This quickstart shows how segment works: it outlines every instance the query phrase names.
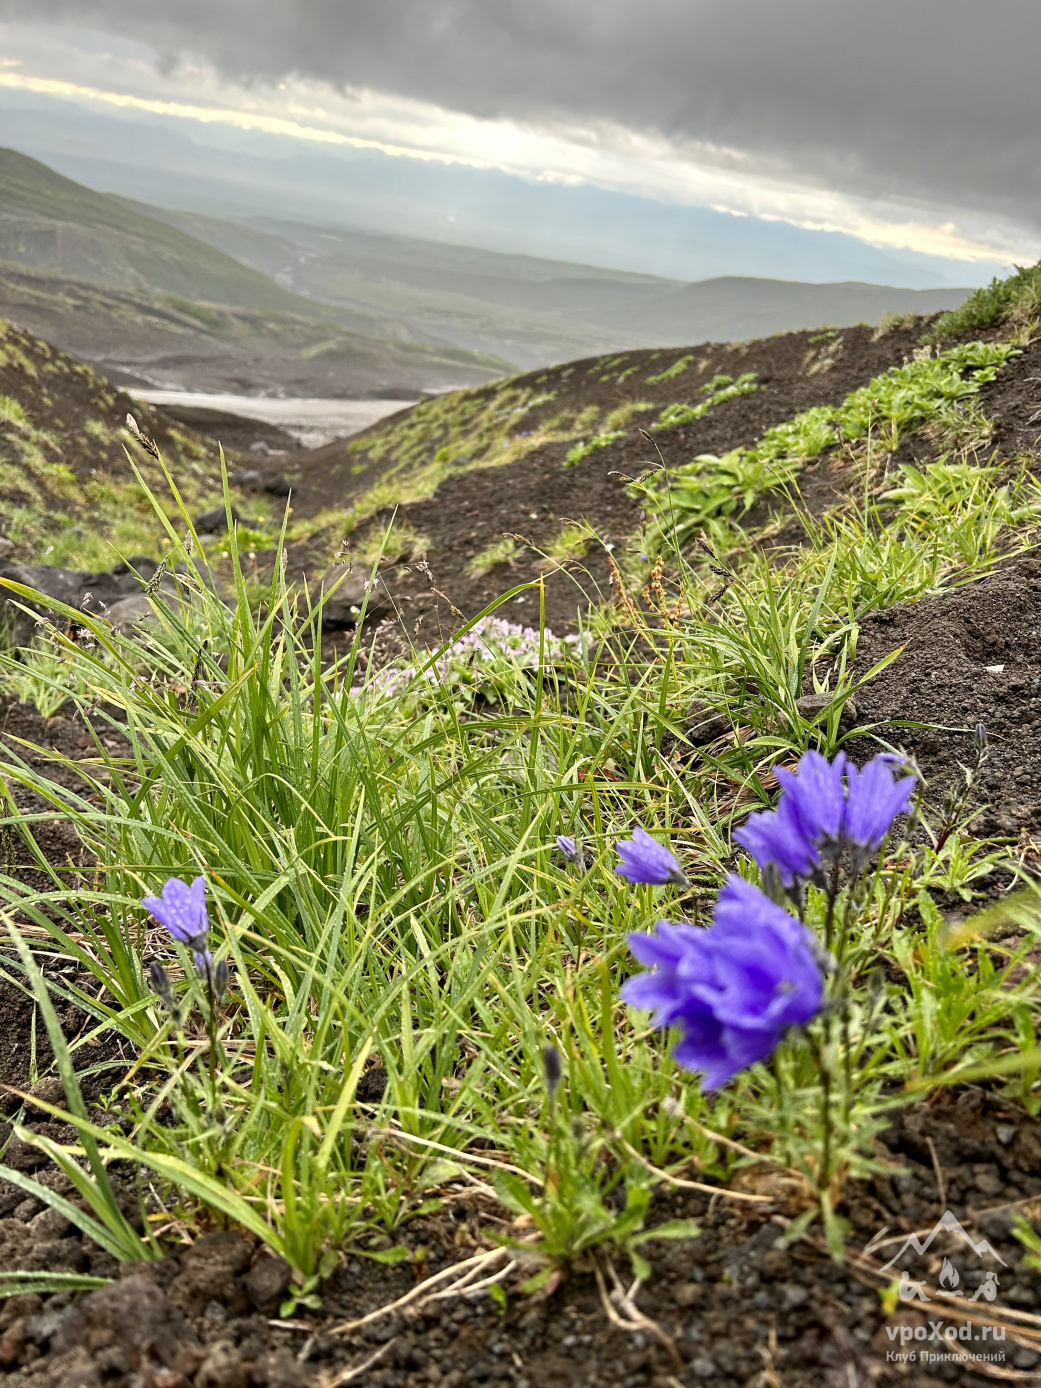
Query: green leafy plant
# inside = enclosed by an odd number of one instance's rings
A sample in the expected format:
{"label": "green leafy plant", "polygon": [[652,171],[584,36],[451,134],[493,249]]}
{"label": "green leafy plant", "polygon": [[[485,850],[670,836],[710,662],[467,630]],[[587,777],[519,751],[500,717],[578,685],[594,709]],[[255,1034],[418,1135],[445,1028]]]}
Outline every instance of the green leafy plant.
{"label": "green leafy plant", "polygon": [[674,379],[683,374],[694,360],[693,355],[685,355],[677,359],[659,373],[646,377],[645,384],[657,384]]}
{"label": "green leafy plant", "polygon": [[1041,308],[1041,264],[1028,267],[1018,267],[1013,275],[1003,278],[995,277],[990,284],[977,290],[957,308],[943,313],[924,340],[931,342],[937,342],[962,333],[982,330],[1007,321],[1016,316],[1035,316]]}
{"label": "green leafy plant", "polygon": [[707,395],[707,399],[697,404],[672,404],[662,410],[657,420],[651,427],[656,430],[665,429],[692,422],[704,417],[711,409],[732,399],[752,393],[758,388],[754,371],[740,375],[736,382],[728,375],[718,375],[699,389]]}
{"label": "green leafy plant", "polygon": [[512,564],[520,551],[520,547],[514,536],[503,536],[488,545],[469,560],[465,567],[466,573],[473,577],[480,577],[489,572],[502,563]]}
{"label": "green leafy plant", "polygon": [[600,449],[607,447],[619,439],[624,437],[624,430],[615,429],[599,433],[588,439],[573,446],[566,454],[564,466],[569,467],[575,466]]}

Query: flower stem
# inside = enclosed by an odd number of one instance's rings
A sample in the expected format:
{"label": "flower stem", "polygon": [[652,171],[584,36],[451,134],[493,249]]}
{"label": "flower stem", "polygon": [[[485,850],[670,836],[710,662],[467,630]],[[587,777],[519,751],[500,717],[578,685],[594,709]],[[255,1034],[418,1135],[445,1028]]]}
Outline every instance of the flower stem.
{"label": "flower stem", "polygon": [[211,1111],[216,1115],[217,1109],[216,1080],[217,1058],[217,1037],[216,998],[214,984],[212,963],[208,960],[206,966],[207,1020],[208,1048],[208,1067]]}
{"label": "flower stem", "polygon": [[820,1193],[826,1192],[830,1186],[831,1148],[831,1075],[822,1047],[820,1056],[821,1090],[822,1150],[821,1164],[818,1181]]}
{"label": "flower stem", "polygon": [[782,1141],[782,1150],[784,1165],[788,1166],[790,1161],[789,1124],[785,1101],[785,1089],[781,1065],[780,1048],[774,1051],[772,1067],[776,1086],[779,1134]]}

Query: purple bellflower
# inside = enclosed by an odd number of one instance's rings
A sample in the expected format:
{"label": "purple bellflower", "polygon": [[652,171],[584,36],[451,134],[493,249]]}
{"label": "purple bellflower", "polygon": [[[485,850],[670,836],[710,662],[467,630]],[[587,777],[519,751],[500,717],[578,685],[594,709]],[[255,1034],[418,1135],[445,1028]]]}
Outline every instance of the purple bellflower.
{"label": "purple bellflower", "polygon": [[177,940],[191,950],[196,968],[201,977],[208,978],[213,960],[208,948],[208,918],[205,900],[205,878],[199,875],[190,887],[181,879],[171,878],[164,884],[162,897],[147,896],[142,899],[142,904],[159,923]]}
{"label": "purple bellflower", "polygon": [[848,848],[856,868],[878,850],[897,815],[908,811],[916,776],[905,764],[896,766],[910,774],[894,778],[892,757],[881,753],[859,770],[840,752],[831,763],[815,751],[807,751],[800,760],[796,771],[777,770],[776,777],[782,788],[777,810],[752,814],[734,836],[764,871],[768,863],[774,864],[785,888],[816,875],[825,856],[833,861]]}
{"label": "purple bellflower", "polygon": [[618,842],[615,846],[622,861],[614,871],[634,884],[664,885],[669,883],[686,888],[690,884],[672,853],[653,838],[641,826],[635,826],[631,839]]}
{"label": "purple bellflower", "polygon": [[585,859],[582,850],[573,838],[565,835],[558,835],[555,840],[558,849],[566,861],[579,868],[585,870]]}
{"label": "purple bellflower", "polygon": [[868,855],[878,850],[896,817],[910,809],[910,798],[916,778],[913,773],[894,779],[888,758],[875,757],[859,770],[851,764],[847,765],[848,793],[844,816],[844,835],[849,843]]}
{"label": "purple bellflower", "polygon": [[823,985],[812,933],[744,879],[731,875],[719,896],[712,926],[706,929],[659,921],[654,933],[629,935],[630,948],[638,960],[653,971],[630,978],[622,987],[622,996],[630,1006],[653,1010],[655,1026],[678,1028],[682,1034],[674,1056],[683,1067],[703,1072],[703,1088],[717,1089],[746,1067],[770,1056],[787,1028],[808,1023],[822,1007]]}
{"label": "purple bellflower", "polygon": [[793,802],[782,795],[776,811],[753,814],[734,835],[735,839],[765,871],[767,863],[774,864],[784,887],[791,887],[796,880],[810,877],[820,862],[819,854],[812,840],[808,839],[794,811]]}

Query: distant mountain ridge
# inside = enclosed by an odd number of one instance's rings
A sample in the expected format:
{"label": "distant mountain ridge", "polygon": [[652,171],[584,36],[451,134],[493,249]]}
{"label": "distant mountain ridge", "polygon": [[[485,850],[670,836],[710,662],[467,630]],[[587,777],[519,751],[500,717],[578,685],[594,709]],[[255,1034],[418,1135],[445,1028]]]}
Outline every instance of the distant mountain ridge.
{"label": "distant mountain ridge", "polygon": [[911,289],[857,282],[815,283],[732,276],[689,282],[382,234],[357,228],[306,225],[267,217],[224,219],[196,213],[140,206],[144,211],[239,259],[309,299],[370,312],[392,314],[418,337],[503,355],[528,368],[592,351],[738,340],[825,325],[839,327],[878,320],[885,313],[928,315],[959,305],[972,291],[968,288]]}
{"label": "distant mountain ridge", "polygon": [[305,299],[254,268],[139,208],[81,186],[16,151],[0,149],[0,316],[90,361],[121,384],[348,396],[444,389],[479,383],[510,372],[511,361],[412,336],[405,325],[388,323],[386,316]]}
{"label": "distant mountain ridge", "polygon": [[[0,261],[123,293],[167,297],[172,307],[225,339],[243,331],[242,322],[191,307],[207,304],[321,324],[322,341],[294,328],[289,334],[297,351],[328,357],[321,394],[337,388],[336,372],[343,368],[340,393],[368,393],[381,381],[384,388],[460,385],[519,367],[524,370],[620,350],[742,340],[823,325],[838,327],[877,320],[885,313],[928,315],[960,304],[969,289],[916,290],[860,283],[811,283],[732,276],[689,282],[338,226],[313,226],[268,217],[226,218],[161,208],[91,190],[12,150],[0,150]],[[190,384],[167,351],[160,372],[144,374],[154,384]],[[401,350],[409,345],[443,355],[428,381],[415,353],[406,364]],[[250,388],[271,387],[271,342],[263,348],[264,370]],[[84,330],[57,340],[82,353]],[[271,335],[257,319],[245,327],[246,336]],[[45,332],[47,325],[29,317],[24,325]],[[303,379],[295,366],[284,381]],[[395,363],[405,371],[400,381],[394,379]],[[385,365],[369,369],[382,353]]]}
{"label": "distant mountain ridge", "polygon": [[140,214],[108,196],[70,181],[36,160],[9,149],[0,149],[0,258],[34,269],[45,270],[112,288],[170,294],[191,299],[275,312],[304,312],[313,317],[316,309],[266,276],[167,223]]}

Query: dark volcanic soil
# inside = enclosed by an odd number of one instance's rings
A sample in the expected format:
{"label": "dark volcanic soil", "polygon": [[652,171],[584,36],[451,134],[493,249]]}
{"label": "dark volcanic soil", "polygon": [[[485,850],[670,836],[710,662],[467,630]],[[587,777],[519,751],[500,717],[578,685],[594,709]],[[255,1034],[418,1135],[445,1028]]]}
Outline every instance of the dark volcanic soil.
{"label": "dark volcanic soil", "polygon": [[[628,427],[626,436],[569,469],[563,466],[570,443],[548,444],[513,464],[478,469],[446,480],[429,500],[399,507],[399,515],[432,541],[426,559],[445,597],[469,618],[514,584],[537,577],[541,553],[564,519],[588,520],[599,535],[582,562],[546,578],[546,623],[558,633],[573,628],[577,611],[611,590],[606,545],[620,546],[639,526],[639,504],[626,496],[624,480],[658,463],[656,450],[638,430],[656,415],[648,412]],[[686,352],[629,352],[623,366],[638,370],[620,383],[614,371],[601,380],[595,359],[522,376],[514,384],[555,395],[551,403],[523,415],[523,428],[528,431],[563,407],[594,404],[606,413],[630,400],[650,400],[658,409],[671,402],[701,400],[697,388],[721,372],[734,378],[755,371],[760,389],[722,404],[694,424],[654,432],[654,440],[667,465],[684,464],[700,453],[723,453],[739,445],[751,445],[766,429],[813,405],[838,403],[850,392],[914,351],[923,325],[898,329],[875,341],[869,327],[852,328],[822,344],[814,332],[792,333],[746,344],[707,344],[690,350],[696,361],[679,377],[648,386],[644,380]],[[293,513],[303,516],[315,513],[333,497],[347,499],[369,487],[393,458],[358,469],[367,456],[336,442],[301,459],[291,474],[306,491]],[[434,642],[456,623],[448,602],[433,596],[425,574],[398,570],[391,585],[411,630],[421,616],[420,641]],[[465,574],[465,563],[504,533],[522,536],[529,544],[512,565],[503,564],[477,579]],[[517,599],[501,614],[521,624],[534,624],[539,611],[536,594]],[[822,345],[832,352],[834,364],[819,370]],[[389,512],[376,518],[379,526],[389,521]]]}
{"label": "dark volcanic soil", "polygon": [[[782,1231],[797,1208],[767,1174],[753,1185],[770,1198],[754,1204],[678,1192],[658,1196],[651,1221],[694,1217],[703,1231],[695,1240],[646,1245],[655,1272],[634,1303],[668,1338],[662,1344],[646,1326],[635,1333],[610,1326],[591,1269],[576,1269],[552,1295],[527,1298],[519,1291],[520,1270],[507,1277],[508,1309],[504,1312],[483,1292],[418,1302],[350,1331],[339,1328],[397,1300],[423,1279],[495,1245],[484,1231],[501,1225],[501,1211],[465,1185],[446,1188],[443,1213],[416,1219],[394,1232],[394,1243],[413,1249],[415,1264],[385,1267],[351,1252],[323,1288],[323,1312],[302,1314],[291,1325],[277,1318],[289,1271],[246,1238],[216,1231],[170,1247],[162,1264],[121,1268],[59,1217],[9,1184],[0,1183],[0,1269],[80,1270],[119,1279],[90,1294],[13,1297],[0,1310],[0,1361],[7,1384],[38,1388],[240,1388],[352,1382],[389,1388],[461,1388],[468,1383],[511,1384],[521,1388],[689,1388],[708,1382],[719,1388],[860,1388],[957,1384],[972,1388],[994,1381],[958,1364],[893,1364],[901,1326],[922,1327],[948,1313],[942,1304],[884,1311],[878,1292],[895,1274],[879,1271],[913,1229],[924,1235],[947,1207],[975,1239],[986,1237],[1006,1266],[976,1258],[954,1234],[940,1234],[916,1272],[933,1289],[947,1253],[967,1291],[976,1289],[988,1268],[999,1271],[1000,1306],[1022,1311],[1037,1307],[1041,1276],[1027,1268],[1009,1229],[1013,1207],[1041,1194],[1041,1123],[973,1089],[901,1112],[877,1152],[889,1170],[871,1182],[847,1185],[846,1210],[853,1226],[850,1261],[838,1270],[815,1243],[785,1244]],[[1009,1327],[1000,1345],[981,1335],[992,1308],[960,1305],[973,1318],[974,1350],[1001,1352],[1005,1380],[1041,1364],[1040,1341]],[[18,1143],[6,1158],[61,1189],[61,1177],[37,1165],[35,1150]],[[865,1257],[855,1252],[887,1227],[887,1241]],[[38,1127],[57,1140],[69,1140],[72,1130],[52,1122]],[[3,1020],[25,1027],[23,1012],[6,1007]],[[616,1269],[627,1289],[632,1279],[622,1257]]]}
{"label": "dark volcanic soil", "polygon": [[[570,443],[549,444],[513,464],[477,469],[445,480],[430,499],[400,507],[397,514],[431,541],[425,558],[443,599],[437,596],[425,571],[398,565],[387,576],[411,638],[434,645],[458,623],[452,604],[469,619],[507,589],[539,576],[542,552],[565,519],[588,520],[598,535],[582,559],[546,577],[546,623],[560,634],[574,627],[577,612],[611,591],[607,545],[619,551],[628,541],[638,545],[639,504],[626,494],[624,480],[658,463],[656,447],[668,465],[679,465],[702,453],[718,454],[754,443],[767,429],[812,406],[839,403],[851,391],[909,356],[918,347],[923,323],[874,340],[868,328],[844,329],[840,345],[814,343],[815,333],[788,334],[758,342],[693,349],[704,366],[652,387],[637,383],[679,353],[629,352],[624,362],[640,366],[630,381],[595,380],[587,362],[519,378],[516,384],[557,393],[551,404],[523,416],[524,429],[533,429],[540,415],[580,401],[611,410],[629,399],[650,399],[659,407],[676,400],[698,400],[697,387],[716,373],[756,372],[761,387],[754,393],[725,402],[691,425],[655,432],[653,445],[638,430],[653,414],[638,417],[622,439],[569,468],[563,466]],[[1008,364],[981,396],[982,407],[997,425],[983,455],[1009,459],[1033,446],[1041,430],[1036,414],[1041,405],[1041,341]],[[370,485],[392,458],[355,470],[366,457],[338,442],[297,458],[287,472],[304,490],[293,502],[295,517],[315,514],[333,497],[348,499]],[[844,499],[841,462],[807,466],[799,480],[805,507],[814,515]],[[477,578],[464,572],[469,560],[505,533],[526,541],[514,559]],[[500,614],[522,624],[537,624],[538,595],[530,593],[513,600]],[[912,436],[892,459],[891,466],[923,456],[931,444],[925,436]],[[304,545],[292,556],[296,566],[317,570],[334,555],[309,552]],[[835,355],[834,365],[807,375],[825,347]],[[772,508],[766,503],[749,517],[749,524],[765,522]],[[777,539],[796,542],[800,527],[792,525]],[[381,527],[391,519],[389,511],[376,518]]]}
{"label": "dark volcanic soil", "polygon": [[[73,713],[72,703],[68,703],[53,717],[44,719],[36,709],[0,695],[0,752],[63,787],[84,792],[87,783],[70,768],[52,761],[41,748],[73,761],[90,758],[96,751],[92,735]],[[86,863],[84,846],[72,826],[60,818],[42,797],[11,778],[6,787],[19,813],[45,816],[32,825],[33,836],[46,861],[64,874],[77,873]],[[0,834],[0,871],[34,889],[45,889],[49,880],[45,871],[37,865],[24,843],[11,833]],[[108,728],[99,724],[99,734],[108,740],[110,751],[121,745]],[[100,767],[92,769],[95,776],[106,775]]]}
{"label": "dark volcanic soil", "polygon": [[[976,723],[983,722],[989,735],[989,756],[981,778],[989,806],[976,824],[976,831],[1009,837],[1041,829],[1041,560],[1024,557],[1009,562],[993,575],[941,596],[871,614],[863,623],[854,673],[862,675],[884,656],[901,646],[904,653],[857,695],[858,723],[878,723],[877,735],[915,755],[927,775],[937,781],[930,793],[934,802],[942,798],[941,789],[961,779],[959,764],[973,762],[972,733]],[[915,728],[889,727],[889,719],[925,725]]]}

